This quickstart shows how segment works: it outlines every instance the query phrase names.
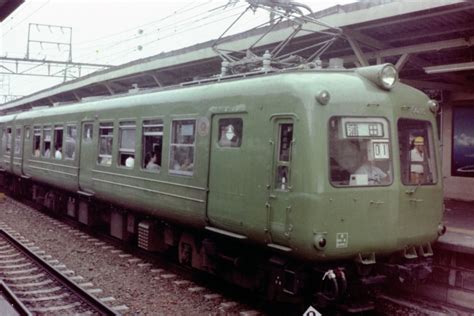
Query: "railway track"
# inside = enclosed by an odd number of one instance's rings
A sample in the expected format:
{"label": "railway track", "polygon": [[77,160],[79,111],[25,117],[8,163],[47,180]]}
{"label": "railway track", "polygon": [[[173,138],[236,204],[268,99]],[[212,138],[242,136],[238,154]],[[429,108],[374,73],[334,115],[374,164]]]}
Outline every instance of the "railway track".
{"label": "railway track", "polygon": [[[34,214],[34,221],[42,221],[37,225],[49,226],[44,222],[49,222],[51,229],[57,230],[59,234],[66,234],[70,237],[62,235],[61,239],[76,240],[81,244],[78,248],[94,248],[101,252],[109,253],[119,265],[128,266],[131,274],[138,274],[147,273],[147,279],[154,283],[166,284],[163,286],[172,292],[176,291],[182,300],[194,301],[205,306],[212,312],[206,312],[206,314],[218,313],[220,315],[232,314],[246,316],[267,315],[266,308],[261,306],[253,297],[249,298],[242,290],[227,285],[210,276],[190,270],[179,265],[165,255],[152,254],[126,244],[115,239],[100,231],[90,229],[66,216],[53,215],[29,201],[21,200],[21,201],[9,196],[5,198],[5,203],[12,205],[16,208],[15,219],[20,214],[27,216]],[[29,233],[24,232],[21,234],[15,229],[9,224],[0,221],[0,228],[2,227],[13,236],[20,236],[25,235],[28,239],[32,239]],[[134,313],[134,310],[121,310],[126,305],[119,305],[117,309],[113,306],[112,309],[119,312]],[[41,246],[35,240],[35,245]],[[140,307],[141,312],[146,310]],[[154,299],[159,301],[158,296]]]}
{"label": "railway track", "polygon": [[0,277],[11,292],[9,300],[17,300],[16,304],[24,306],[31,314],[66,315],[89,314],[92,315],[116,315],[116,313],[72,281],[65,275],[60,272],[26,247],[9,234],[0,228]]}

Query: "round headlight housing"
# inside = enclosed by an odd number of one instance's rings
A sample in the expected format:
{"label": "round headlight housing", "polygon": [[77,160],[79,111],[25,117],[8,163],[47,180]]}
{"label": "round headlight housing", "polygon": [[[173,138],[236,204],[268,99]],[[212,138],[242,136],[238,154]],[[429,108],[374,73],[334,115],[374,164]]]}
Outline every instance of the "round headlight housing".
{"label": "round headlight housing", "polygon": [[384,64],[370,66],[357,68],[355,72],[368,79],[379,87],[385,90],[391,90],[395,85],[398,81],[399,78],[397,69],[391,64],[388,63]]}
{"label": "round headlight housing", "polygon": [[396,69],[393,65],[389,64],[387,64],[382,68],[379,74],[379,85],[383,88],[388,90],[392,89],[398,80],[398,73]]}

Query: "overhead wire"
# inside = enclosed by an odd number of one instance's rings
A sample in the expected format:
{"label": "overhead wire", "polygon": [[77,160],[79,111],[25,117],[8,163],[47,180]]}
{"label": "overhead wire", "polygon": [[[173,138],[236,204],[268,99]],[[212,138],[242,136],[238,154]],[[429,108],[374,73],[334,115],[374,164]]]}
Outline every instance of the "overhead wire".
{"label": "overhead wire", "polygon": [[[151,25],[158,23],[158,24],[163,22],[174,16],[178,15],[183,14],[189,11],[207,4],[213,2],[211,0],[189,8],[185,7],[199,1],[194,1],[190,4],[187,5],[182,8],[175,11],[171,14],[159,19],[140,25],[115,33],[98,38],[90,40],[79,42],[75,44],[79,47],[82,47],[81,44],[94,42],[103,40],[122,35],[126,33],[132,32],[136,32],[137,29],[144,28]],[[88,47],[92,45],[87,45],[83,47]],[[184,11],[183,8],[187,8]]]}
{"label": "overhead wire", "polygon": [[[130,42],[135,40],[139,37],[143,38],[148,36],[157,35],[153,32],[148,32],[144,31],[144,35],[137,36],[135,33],[132,38],[127,38],[104,45],[98,47],[94,45],[89,45],[84,47],[90,47],[95,46],[95,50],[109,50],[114,47],[118,46],[123,43]],[[84,58],[95,54],[95,52],[90,52],[92,53],[88,53],[80,55],[79,58]],[[175,11],[175,14],[167,16],[159,21],[161,24],[166,19],[174,15],[178,15],[178,11]],[[194,9],[198,7],[197,5],[180,12],[181,14],[185,11],[187,12]],[[207,9],[202,12],[194,15],[199,16],[208,13]],[[170,28],[174,24],[168,24],[163,27],[166,29]],[[153,29],[156,29],[159,25],[159,23],[153,23],[156,24]],[[187,21],[189,19],[178,20],[177,22]],[[140,26],[132,28],[135,32]],[[205,3],[207,4],[213,1],[209,1]],[[198,6],[202,8],[202,3]]]}
{"label": "overhead wire", "polygon": [[24,18],[19,22],[17,23],[6,31],[7,32],[2,33],[3,36],[7,35],[9,33],[19,25],[24,22],[24,21],[28,19],[39,11],[47,5],[51,0],[47,0],[47,1],[40,6],[40,7]]}
{"label": "overhead wire", "polygon": [[[166,28],[162,28],[159,30],[168,29],[166,30],[173,29],[173,32],[168,32],[161,35],[158,39],[154,39],[145,43],[141,42],[140,44],[142,47],[153,43],[157,43],[165,39],[168,39],[186,32],[207,26],[208,25],[222,21],[236,16],[240,13],[232,14],[228,14],[223,17],[219,14],[219,18],[203,24],[195,26],[196,23],[204,21],[211,18],[216,17],[215,12],[211,12],[214,10],[208,10],[204,13],[209,13],[208,15],[189,21],[185,23],[174,25],[167,25]],[[130,48],[126,48],[126,50],[99,57],[101,59],[119,56],[132,52],[137,51],[136,46]],[[122,43],[129,41],[136,40],[143,40],[149,36],[137,37],[121,42]],[[231,10],[225,11],[225,13],[229,13],[236,10],[242,7],[236,7]],[[151,34],[151,35],[156,36],[156,34]],[[117,58],[112,59],[116,60]]]}

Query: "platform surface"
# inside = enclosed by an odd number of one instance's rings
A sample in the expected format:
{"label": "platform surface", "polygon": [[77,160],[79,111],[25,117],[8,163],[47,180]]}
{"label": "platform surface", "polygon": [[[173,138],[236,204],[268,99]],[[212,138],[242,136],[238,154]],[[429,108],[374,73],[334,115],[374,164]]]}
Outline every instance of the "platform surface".
{"label": "platform surface", "polygon": [[447,226],[447,232],[438,239],[437,247],[441,248],[469,254],[474,254],[474,202],[466,202],[451,200],[445,200],[444,224]]}

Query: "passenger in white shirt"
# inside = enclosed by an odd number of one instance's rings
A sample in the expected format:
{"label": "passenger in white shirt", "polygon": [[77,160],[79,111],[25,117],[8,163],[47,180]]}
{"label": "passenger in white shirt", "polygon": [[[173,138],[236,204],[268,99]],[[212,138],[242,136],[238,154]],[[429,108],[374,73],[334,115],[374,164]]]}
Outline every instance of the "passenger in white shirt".
{"label": "passenger in white shirt", "polygon": [[57,150],[56,148],[55,155],[55,159],[57,160],[61,160],[62,158],[62,150],[60,146]]}
{"label": "passenger in white shirt", "polygon": [[133,168],[134,166],[134,157],[130,156],[126,159],[125,164],[125,166],[129,168]]}
{"label": "passenger in white shirt", "polygon": [[420,183],[424,182],[424,168],[423,164],[424,160],[424,137],[419,136],[414,139],[414,148],[410,152],[410,159],[411,163],[410,168],[410,182],[415,183]]}

